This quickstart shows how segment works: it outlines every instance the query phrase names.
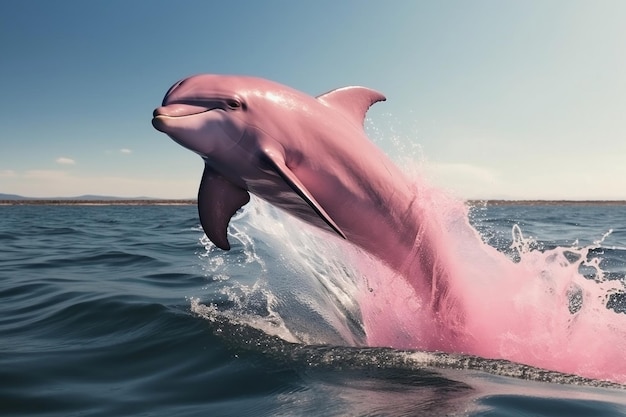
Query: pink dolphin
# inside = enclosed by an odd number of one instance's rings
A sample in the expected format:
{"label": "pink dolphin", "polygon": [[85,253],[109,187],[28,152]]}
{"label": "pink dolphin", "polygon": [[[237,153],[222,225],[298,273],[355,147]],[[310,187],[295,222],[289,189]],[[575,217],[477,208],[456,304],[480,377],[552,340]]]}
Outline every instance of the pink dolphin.
{"label": "pink dolphin", "polygon": [[[532,256],[530,262],[515,264],[481,241],[469,224],[443,207],[437,193],[415,186],[366,136],[362,124],[369,106],[386,98],[378,92],[362,87],[347,87],[331,91],[315,98],[271,81],[241,76],[197,75],[178,82],[167,93],[161,106],[154,111],[153,126],[205,159],[205,168],[198,196],[199,219],[208,238],[222,249],[229,249],[226,230],[233,214],[249,201],[250,192],[310,224],[348,240],[384,262],[410,285],[417,296],[394,292],[411,289],[387,273],[374,276],[376,293],[360,293],[368,302],[360,304],[369,344],[466,353],[486,357],[499,357],[558,370],[622,381],[622,370],[614,371],[623,357],[623,334],[616,330],[614,318],[605,318],[593,304],[574,316],[562,305],[555,309],[552,300],[560,300],[572,283],[588,294],[600,294],[587,285],[596,284],[581,276],[572,281],[576,268],[545,269],[553,264]],[[608,343],[596,344],[598,349],[588,349],[589,334]],[[534,273],[542,279],[527,284]]]}
{"label": "pink dolphin", "polygon": [[363,127],[365,114],[371,105],[386,98],[381,94],[365,87],[345,87],[328,92],[315,98],[286,86],[260,78],[207,74],[189,77],[173,85],[167,93],[161,106],[154,111],[153,127],[167,134],[176,142],[200,155],[206,164],[198,195],[198,206],[201,224],[208,238],[220,248],[228,250],[227,228],[232,215],[249,201],[249,191],[302,220],[346,239],[377,257],[403,276],[422,294],[432,294],[436,286],[442,289],[442,283],[435,284],[437,266],[420,224],[417,191],[410,181],[366,136]]}

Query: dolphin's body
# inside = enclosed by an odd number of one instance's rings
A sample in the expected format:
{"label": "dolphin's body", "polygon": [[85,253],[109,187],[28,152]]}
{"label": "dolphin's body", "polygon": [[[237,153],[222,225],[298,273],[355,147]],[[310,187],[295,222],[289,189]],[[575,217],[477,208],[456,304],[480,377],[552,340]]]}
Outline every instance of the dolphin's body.
{"label": "dolphin's body", "polygon": [[343,237],[377,257],[404,277],[422,294],[434,293],[436,267],[420,223],[417,190],[405,176],[366,136],[363,126],[366,111],[373,104],[386,98],[379,93],[365,87],[347,87],[331,91],[315,98],[280,84],[258,78],[207,74],[190,77],[175,84],[167,93],[161,106],[154,111],[153,126],[183,146],[199,154],[206,164],[198,196],[198,205],[201,224],[208,238],[222,249],[230,249],[227,237],[227,227],[232,215],[249,200],[249,191],[310,224]]}

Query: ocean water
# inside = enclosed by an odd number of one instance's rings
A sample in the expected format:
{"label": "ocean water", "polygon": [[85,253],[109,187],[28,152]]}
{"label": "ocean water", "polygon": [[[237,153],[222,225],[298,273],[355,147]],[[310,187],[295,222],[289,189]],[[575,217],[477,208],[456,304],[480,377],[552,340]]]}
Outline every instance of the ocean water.
{"label": "ocean water", "polygon": [[[451,252],[468,255],[463,262],[500,288],[500,263],[525,268],[528,281],[542,286],[518,286],[515,294],[502,294],[503,304],[490,305],[489,314],[479,318],[495,322],[518,311],[542,311],[541,318],[528,334],[515,334],[515,329],[496,337],[484,330],[488,348],[499,342],[495,355],[479,355],[474,352],[427,352],[419,348],[412,325],[419,326],[418,317],[407,316],[407,306],[419,305],[398,281],[375,260],[324,233],[318,232],[255,199],[232,219],[229,253],[215,248],[202,234],[195,206],[0,206],[0,416],[626,416],[626,298],[622,290],[626,276],[626,205],[476,205],[466,215],[496,262],[479,259],[469,248],[454,252],[451,247],[463,240],[461,235],[450,241]],[[562,287],[558,281],[577,273],[553,306],[545,294],[554,295]],[[552,316],[566,315],[567,324],[550,325]],[[546,323],[548,338],[530,338]],[[590,333],[577,326],[588,325],[608,333]],[[386,334],[371,333],[386,322]],[[383,347],[376,340],[398,341]],[[575,343],[581,333],[585,348]],[[576,358],[574,365],[560,357]]]}

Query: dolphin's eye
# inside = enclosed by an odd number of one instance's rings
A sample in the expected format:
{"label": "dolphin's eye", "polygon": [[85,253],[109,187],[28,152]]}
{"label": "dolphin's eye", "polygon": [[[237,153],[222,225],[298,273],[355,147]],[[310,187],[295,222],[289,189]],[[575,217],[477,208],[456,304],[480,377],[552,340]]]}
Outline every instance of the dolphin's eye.
{"label": "dolphin's eye", "polygon": [[227,100],[226,105],[231,109],[238,109],[242,107],[241,103],[239,101],[230,99],[232,100]]}

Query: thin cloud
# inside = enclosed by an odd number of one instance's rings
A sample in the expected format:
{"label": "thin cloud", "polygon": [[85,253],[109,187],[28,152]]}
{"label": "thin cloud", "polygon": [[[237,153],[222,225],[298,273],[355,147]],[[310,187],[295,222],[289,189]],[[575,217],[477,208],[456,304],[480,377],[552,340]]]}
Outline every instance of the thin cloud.
{"label": "thin cloud", "polygon": [[132,152],[132,150],[127,148],[124,148],[120,149],[120,151],[122,154],[131,154]]}
{"label": "thin cloud", "polygon": [[487,167],[463,163],[456,163],[430,162],[425,165],[425,174],[434,184],[465,198],[500,198],[508,192],[507,187],[503,185],[499,177],[499,173]]}
{"label": "thin cloud", "polygon": [[1,192],[13,193],[23,195],[49,197],[67,196],[68,197],[88,194],[130,197],[146,196],[161,198],[193,198],[197,192],[197,178],[165,180],[161,179],[146,179],[116,176],[92,176],[83,173],[75,174],[68,170],[57,169],[59,170],[29,170],[11,180],[5,180],[7,185]]}
{"label": "thin cloud", "polygon": [[0,178],[9,178],[17,176],[17,173],[13,170],[0,170]]}
{"label": "thin cloud", "polygon": [[76,163],[75,160],[67,157],[60,157],[56,159],[56,163],[64,165],[73,165]]}

